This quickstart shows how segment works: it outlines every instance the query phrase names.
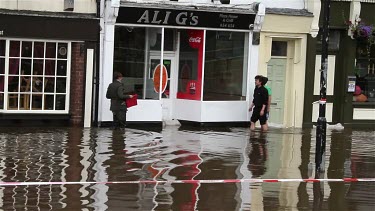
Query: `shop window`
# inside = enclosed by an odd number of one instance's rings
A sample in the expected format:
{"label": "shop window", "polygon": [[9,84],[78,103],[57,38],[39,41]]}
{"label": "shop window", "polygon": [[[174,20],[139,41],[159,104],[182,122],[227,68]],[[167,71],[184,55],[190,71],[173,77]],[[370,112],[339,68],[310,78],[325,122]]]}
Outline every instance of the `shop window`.
{"label": "shop window", "polygon": [[356,102],[366,103],[369,102],[375,102],[375,46],[373,45],[370,47],[367,42],[357,41],[356,64],[355,71],[356,79],[356,88],[353,97],[353,101]]}
{"label": "shop window", "polygon": [[177,98],[182,99],[201,100],[201,86],[202,66],[201,66],[203,58],[203,37],[204,33],[203,30],[192,30],[180,30],[180,43],[179,62],[178,87]]}
{"label": "shop window", "polygon": [[[56,111],[68,111],[66,104],[66,99],[70,89],[67,85],[69,81],[68,75],[69,71],[68,64],[69,62],[68,57],[69,43],[55,42],[32,41],[14,40],[0,40],[0,109],[7,110],[38,111],[47,111],[51,112]],[[7,42],[9,45],[9,54],[5,53]],[[8,69],[5,68],[6,60],[8,63]],[[4,105],[7,98],[7,105]]]}
{"label": "shop window", "polygon": [[157,47],[159,38],[162,32],[161,28],[148,28],[136,27],[116,26],[115,31],[114,63],[113,71],[120,72],[124,75],[123,84],[127,93],[136,93],[139,99],[159,99],[159,95],[155,88],[152,76],[153,76],[153,63],[158,62],[160,63],[161,53],[161,46]]}
{"label": "shop window", "polygon": [[215,101],[246,100],[246,96],[247,62],[247,57],[248,45],[245,41],[246,33],[238,32],[211,31],[207,31],[206,38],[204,80],[204,91],[203,95],[205,101]]}

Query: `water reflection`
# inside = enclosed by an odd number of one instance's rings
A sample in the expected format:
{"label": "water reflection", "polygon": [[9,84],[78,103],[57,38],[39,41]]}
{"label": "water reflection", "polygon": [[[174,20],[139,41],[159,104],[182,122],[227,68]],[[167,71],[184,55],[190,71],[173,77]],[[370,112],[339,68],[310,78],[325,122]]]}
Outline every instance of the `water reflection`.
{"label": "water reflection", "polygon": [[[315,131],[311,130],[274,129],[267,133],[256,131],[250,133],[247,129],[237,128],[193,131],[189,128],[167,128],[162,131],[147,131],[132,129],[123,130],[62,128],[50,129],[25,128],[21,131],[2,127],[0,131],[0,180],[9,182],[20,181],[108,181],[167,180],[259,178],[306,178],[313,177],[311,163],[314,159],[315,145]],[[0,187],[0,206],[5,210],[31,209],[46,210],[66,209],[73,210],[263,210],[369,210],[375,206],[374,183],[313,183],[283,182],[277,183],[183,184],[168,183],[160,184],[122,184],[26,186],[14,186]],[[348,129],[344,131],[328,131],[327,143],[326,172],[321,176],[325,178],[362,177],[375,177],[375,150],[373,146],[374,131],[353,131]]]}

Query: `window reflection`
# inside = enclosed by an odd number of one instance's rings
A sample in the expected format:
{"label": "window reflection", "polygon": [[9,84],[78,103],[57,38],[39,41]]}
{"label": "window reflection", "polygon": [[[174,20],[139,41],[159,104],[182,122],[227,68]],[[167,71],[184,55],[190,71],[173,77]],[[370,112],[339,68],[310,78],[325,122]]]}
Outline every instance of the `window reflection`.
{"label": "window reflection", "polygon": [[206,52],[204,86],[204,100],[210,101],[231,100],[246,100],[246,83],[243,82],[247,77],[247,63],[244,58],[245,53],[248,49],[247,44],[245,47],[245,33],[239,32],[225,32],[207,31],[206,36]]}

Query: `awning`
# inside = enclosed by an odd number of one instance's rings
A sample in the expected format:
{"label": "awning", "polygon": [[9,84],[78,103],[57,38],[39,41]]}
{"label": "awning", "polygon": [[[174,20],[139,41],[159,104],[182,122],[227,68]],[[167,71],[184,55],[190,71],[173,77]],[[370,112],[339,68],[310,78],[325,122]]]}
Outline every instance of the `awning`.
{"label": "awning", "polygon": [[0,33],[1,31],[0,37],[26,38],[45,39],[59,39],[66,40],[89,41],[97,41],[99,34],[99,19],[93,14],[65,13],[33,11],[11,10],[0,9]]}
{"label": "awning", "polygon": [[256,15],[252,5],[220,5],[220,6],[213,4],[187,4],[174,2],[170,3],[163,2],[159,3],[146,2],[146,3],[126,1],[122,1],[120,7],[116,23],[129,24],[149,25],[174,26],[197,28],[235,29],[240,30],[250,30],[254,22]]}

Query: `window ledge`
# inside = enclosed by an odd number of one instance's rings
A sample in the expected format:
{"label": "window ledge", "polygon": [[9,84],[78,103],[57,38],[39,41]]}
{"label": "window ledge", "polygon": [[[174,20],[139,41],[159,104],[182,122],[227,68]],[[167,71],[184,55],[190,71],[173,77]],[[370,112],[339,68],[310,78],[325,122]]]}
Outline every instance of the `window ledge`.
{"label": "window ledge", "polygon": [[28,114],[22,113],[24,114],[8,113],[0,113],[0,119],[26,119],[45,120],[49,119],[48,120],[52,119],[59,120],[65,120],[70,119],[70,114]]}
{"label": "window ledge", "polygon": [[353,107],[356,108],[375,108],[375,102],[353,102]]}

